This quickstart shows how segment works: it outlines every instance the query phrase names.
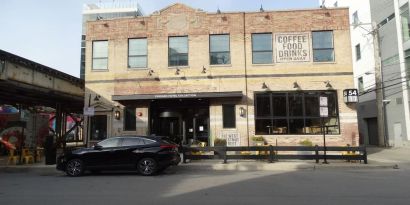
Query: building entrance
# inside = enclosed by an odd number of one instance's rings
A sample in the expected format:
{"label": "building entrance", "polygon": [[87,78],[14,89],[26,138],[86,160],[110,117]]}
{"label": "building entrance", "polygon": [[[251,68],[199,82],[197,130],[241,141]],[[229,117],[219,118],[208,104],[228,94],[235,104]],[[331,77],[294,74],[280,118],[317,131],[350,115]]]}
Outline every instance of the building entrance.
{"label": "building entrance", "polygon": [[156,135],[169,137],[177,143],[192,144],[203,142],[204,145],[209,145],[209,101],[202,99],[186,99],[182,100],[176,99],[178,100],[157,100],[150,103],[150,133]]}

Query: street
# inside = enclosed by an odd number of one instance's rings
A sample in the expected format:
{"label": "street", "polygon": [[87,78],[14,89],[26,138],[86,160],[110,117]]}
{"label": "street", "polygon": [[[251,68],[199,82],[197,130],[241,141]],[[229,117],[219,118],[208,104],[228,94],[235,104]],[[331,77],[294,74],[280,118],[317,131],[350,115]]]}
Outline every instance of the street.
{"label": "street", "polygon": [[161,175],[150,177],[144,177],[132,172],[120,172],[102,173],[98,175],[87,175],[76,178],[67,177],[64,173],[52,170],[41,172],[0,173],[0,204],[43,204],[182,204],[319,204],[409,204],[410,200],[409,190],[410,172],[408,168],[392,169],[330,169],[320,170],[309,169],[282,171],[236,171],[188,170],[183,167],[173,167]]}

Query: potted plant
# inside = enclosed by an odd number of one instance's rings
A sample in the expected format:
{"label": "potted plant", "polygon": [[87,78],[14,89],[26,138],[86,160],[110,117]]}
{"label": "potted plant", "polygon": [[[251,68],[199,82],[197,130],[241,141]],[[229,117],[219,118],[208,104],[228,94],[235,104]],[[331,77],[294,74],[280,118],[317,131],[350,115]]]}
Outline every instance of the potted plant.
{"label": "potted plant", "polygon": [[261,136],[254,136],[250,139],[252,139],[254,145],[257,146],[263,146],[265,143],[265,139]]}
{"label": "potted plant", "polygon": [[214,146],[226,146],[227,144],[227,143],[226,139],[218,138],[217,137],[214,141]]}
{"label": "potted plant", "polygon": [[[302,146],[312,147],[313,145],[312,141],[308,139],[305,139],[301,141],[298,143],[301,147]],[[312,153],[312,151],[298,151],[298,155],[311,155]]]}

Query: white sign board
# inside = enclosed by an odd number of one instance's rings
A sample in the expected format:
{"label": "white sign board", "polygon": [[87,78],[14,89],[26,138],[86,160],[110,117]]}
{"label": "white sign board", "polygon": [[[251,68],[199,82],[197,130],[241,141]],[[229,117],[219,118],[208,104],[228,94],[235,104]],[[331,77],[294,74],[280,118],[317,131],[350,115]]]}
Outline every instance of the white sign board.
{"label": "white sign board", "polygon": [[94,116],[95,115],[95,111],[94,107],[84,107],[84,112],[83,110],[84,116]]}
{"label": "white sign board", "polygon": [[357,89],[347,89],[343,91],[343,96],[345,104],[346,103],[354,103],[358,102],[358,93]]}
{"label": "white sign board", "polygon": [[238,132],[234,132],[230,131],[232,132],[223,132],[221,133],[221,137],[222,139],[226,139],[227,143],[227,146],[230,147],[240,146],[240,134]]}
{"label": "white sign board", "polygon": [[320,117],[328,117],[328,107],[320,107]]}
{"label": "white sign board", "polygon": [[310,61],[310,43],[309,33],[282,33],[278,34],[275,34],[276,57],[276,63],[302,62],[306,62]]}
{"label": "white sign board", "polygon": [[328,106],[328,98],[326,97],[320,97],[320,106]]}

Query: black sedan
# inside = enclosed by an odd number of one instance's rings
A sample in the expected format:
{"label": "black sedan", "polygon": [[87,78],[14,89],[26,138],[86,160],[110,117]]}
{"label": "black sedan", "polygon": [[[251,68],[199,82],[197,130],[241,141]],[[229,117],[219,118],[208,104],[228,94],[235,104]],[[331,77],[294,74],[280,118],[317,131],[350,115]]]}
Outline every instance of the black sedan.
{"label": "black sedan", "polygon": [[102,170],[129,170],[136,169],[141,175],[152,175],[172,165],[177,165],[180,161],[180,157],[178,151],[178,145],[162,137],[128,136],[117,137],[109,138],[98,143],[91,148],[82,148],[67,152],[57,158],[57,169],[65,172],[69,176],[81,176],[85,171],[98,172]]}

